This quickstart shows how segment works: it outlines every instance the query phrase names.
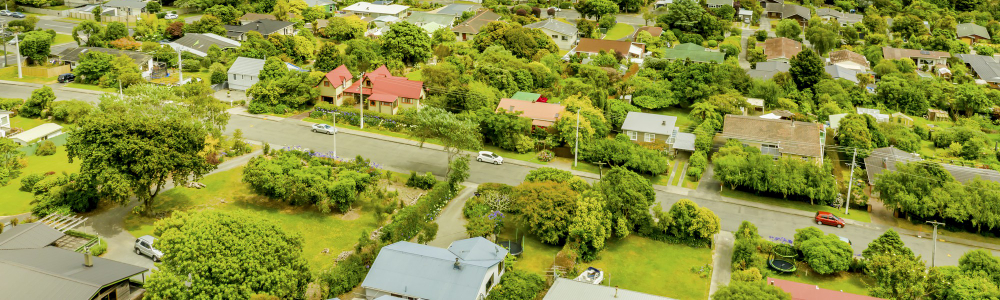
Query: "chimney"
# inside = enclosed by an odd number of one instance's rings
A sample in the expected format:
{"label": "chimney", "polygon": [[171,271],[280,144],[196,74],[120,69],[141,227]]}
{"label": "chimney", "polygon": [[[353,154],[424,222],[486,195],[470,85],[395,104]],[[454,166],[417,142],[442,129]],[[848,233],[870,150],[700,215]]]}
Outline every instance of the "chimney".
{"label": "chimney", "polygon": [[89,267],[93,267],[93,261],[92,256],[89,250],[89,246],[88,248],[85,248],[84,255],[84,266]]}
{"label": "chimney", "polygon": [[455,257],[457,258],[455,258],[454,269],[461,269],[460,267],[459,258]]}
{"label": "chimney", "polygon": [[666,122],[664,121],[662,121],[661,125],[664,126],[666,125]]}
{"label": "chimney", "polygon": [[515,106],[513,105],[511,105],[509,111],[510,112],[514,112],[515,110],[514,111]]}
{"label": "chimney", "polygon": [[772,285],[774,285],[774,281],[772,281],[774,280],[770,281],[770,285],[774,286]]}

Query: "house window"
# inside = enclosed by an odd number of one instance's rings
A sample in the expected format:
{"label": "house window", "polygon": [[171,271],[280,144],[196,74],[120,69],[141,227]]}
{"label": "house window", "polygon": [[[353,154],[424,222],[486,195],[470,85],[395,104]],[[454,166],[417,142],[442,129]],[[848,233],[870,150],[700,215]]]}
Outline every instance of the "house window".
{"label": "house window", "polygon": [[559,35],[552,35],[552,39],[553,37],[554,39],[559,37],[557,36]]}
{"label": "house window", "polygon": [[562,36],[562,40],[565,41],[567,41],[568,40],[568,36]]}
{"label": "house window", "polygon": [[776,157],[780,157],[780,153],[778,150],[778,146],[776,145],[769,145],[763,144],[765,145],[761,145],[761,149],[760,149],[762,154],[769,155]]}
{"label": "house window", "polygon": [[324,81],[324,85],[325,87],[329,87],[330,85],[329,81]]}
{"label": "house window", "polygon": [[494,277],[492,274],[491,276],[487,282],[486,285],[486,290],[488,291],[493,287]]}
{"label": "house window", "polygon": [[653,142],[653,141],[655,138],[655,134],[651,133],[645,133],[644,136],[644,141],[647,142]]}
{"label": "house window", "polygon": [[637,132],[633,131],[628,131],[629,138],[634,141],[635,140],[637,140]]}

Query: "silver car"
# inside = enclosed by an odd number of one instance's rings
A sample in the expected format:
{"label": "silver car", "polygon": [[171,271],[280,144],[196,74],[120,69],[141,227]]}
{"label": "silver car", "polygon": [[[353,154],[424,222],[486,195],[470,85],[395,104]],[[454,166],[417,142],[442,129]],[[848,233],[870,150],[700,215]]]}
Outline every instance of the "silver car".
{"label": "silver car", "polygon": [[338,130],[334,127],[330,125],[326,124],[315,124],[313,125],[312,126],[312,131],[318,133],[332,134],[336,134]]}
{"label": "silver car", "polygon": [[0,16],[10,16],[13,12],[8,10],[0,10]]}
{"label": "silver car", "polygon": [[481,162],[485,162],[494,164],[499,165],[503,163],[503,158],[500,156],[493,153],[489,151],[480,151],[478,156],[477,157],[477,161]]}
{"label": "silver car", "polygon": [[145,235],[138,238],[135,242],[135,253],[139,255],[143,255],[151,257],[154,262],[160,262],[163,256],[163,253],[153,247],[156,239],[149,235]]}

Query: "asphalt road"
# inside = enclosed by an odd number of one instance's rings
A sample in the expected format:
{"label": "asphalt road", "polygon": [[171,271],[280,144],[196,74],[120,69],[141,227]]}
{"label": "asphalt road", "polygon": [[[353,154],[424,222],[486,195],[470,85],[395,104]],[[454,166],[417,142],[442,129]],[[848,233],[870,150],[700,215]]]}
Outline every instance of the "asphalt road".
{"label": "asphalt road", "polygon": [[[97,104],[99,100],[100,96],[96,94],[79,92],[60,89],[65,85],[56,83],[47,85],[52,88],[56,96],[56,101],[69,100],[82,100]],[[15,98],[26,98],[30,97],[32,92],[41,87],[34,85],[30,86],[22,85],[4,84],[0,83],[0,97]]]}
{"label": "asphalt road", "polygon": [[[695,192],[692,196],[657,191],[656,200],[666,210],[679,199],[687,198],[714,211],[721,219],[722,230],[735,232],[742,221],[747,220],[758,226],[759,232],[764,238],[777,237],[793,239],[796,229],[814,225],[812,218],[793,215],[714,200],[714,195]],[[446,173],[446,155],[440,151],[350,134],[340,134],[338,138],[338,155],[342,157],[352,157],[359,154],[392,170],[413,170],[420,173],[429,171],[441,177]],[[333,136],[317,134],[293,120],[273,121],[238,115],[233,115],[227,130],[241,129],[247,139],[264,141],[274,144],[303,147],[323,152],[333,150]],[[519,184],[532,168],[508,163],[500,166],[473,162],[471,166],[471,176],[467,181],[478,184],[489,182],[499,182],[514,185]],[[842,229],[826,226],[817,226],[823,231],[849,238],[857,255],[872,241],[884,231],[860,226],[848,226]],[[957,265],[960,255],[975,248],[958,244],[938,242],[937,265]],[[929,264],[933,245],[930,239],[903,235],[902,240],[917,254],[922,256]]]}
{"label": "asphalt road", "polygon": [[[52,20],[40,19],[36,25],[37,28],[46,29],[54,29],[57,33],[66,34],[71,34],[73,29],[76,25],[75,23]],[[15,20],[21,20],[16,18],[5,16],[0,16],[0,20],[4,23]]]}

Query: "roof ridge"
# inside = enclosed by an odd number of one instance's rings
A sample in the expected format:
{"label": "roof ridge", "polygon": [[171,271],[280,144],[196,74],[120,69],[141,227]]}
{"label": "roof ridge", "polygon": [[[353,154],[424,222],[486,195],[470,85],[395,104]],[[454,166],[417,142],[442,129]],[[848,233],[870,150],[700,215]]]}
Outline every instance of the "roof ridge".
{"label": "roof ridge", "polygon": [[[20,225],[23,226],[27,225],[31,227],[15,234],[8,238],[2,241],[0,241],[0,246],[9,242],[26,233],[31,229],[36,227],[40,224],[43,224],[39,222],[32,222],[34,223]],[[44,123],[46,124],[41,124],[43,125],[48,124],[50,123]],[[3,225],[1,224],[0,224],[1,227]]]}
{"label": "roof ridge", "polygon": [[[14,262],[7,260],[0,260],[0,264],[6,264],[10,265],[45,275],[62,279],[75,282],[89,286],[99,288],[103,286],[94,284],[74,278],[46,271],[41,269],[26,265]],[[10,251],[9,249],[4,251]],[[64,251],[69,251],[68,249]]]}
{"label": "roof ridge", "polygon": [[[403,254],[413,255],[427,258],[436,259],[441,259],[438,257],[436,257],[419,253],[406,251],[402,251],[402,249],[391,248],[387,248],[388,250]],[[447,249],[441,248],[420,244],[414,244],[421,246],[430,248],[443,250],[447,253],[453,256],[461,261],[478,261],[476,260],[468,260],[464,259]],[[448,262],[453,262],[449,259],[447,260],[441,260]]]}

